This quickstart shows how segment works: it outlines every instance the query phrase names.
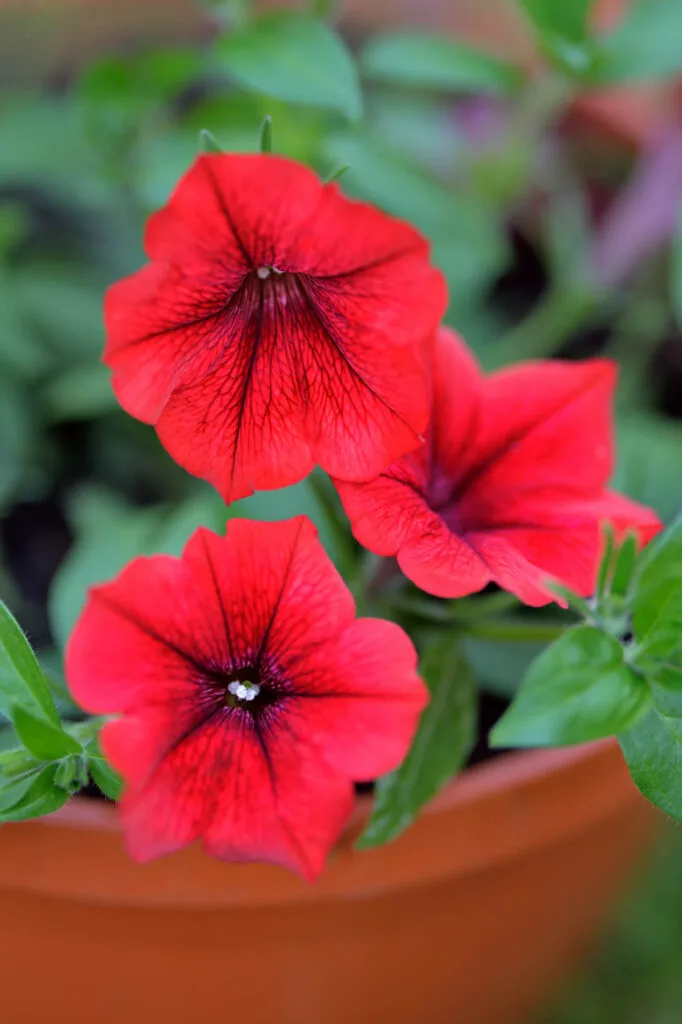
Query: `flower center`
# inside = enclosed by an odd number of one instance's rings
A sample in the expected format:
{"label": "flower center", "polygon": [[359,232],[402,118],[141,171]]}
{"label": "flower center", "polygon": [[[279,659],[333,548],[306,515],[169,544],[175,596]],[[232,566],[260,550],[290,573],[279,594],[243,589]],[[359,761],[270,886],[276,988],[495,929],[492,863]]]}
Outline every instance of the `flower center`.
{"label": "flower center", "polygon": [[256,275],[260,280],[266,280],[272,275],[281,275],[284,273],[273,266],[264,265],[257,268]]}
{"label": "flower center", "polygon": [[228,693],[233,699],[228,696],[227,701],[230,705],[235,706],[242,702],[249,703],[256,699],[260,692],[261,686],[248,680],[234,680],[228,683],[227,689]]}
{"label": "flower center", "polygon": [[457,501],[457,488],[451,478],[436,465],[433,465],[431,473],[431,477],[425,497],[431,510],[438,514],[450,531],[456,534],[461,534],[463,525]]}

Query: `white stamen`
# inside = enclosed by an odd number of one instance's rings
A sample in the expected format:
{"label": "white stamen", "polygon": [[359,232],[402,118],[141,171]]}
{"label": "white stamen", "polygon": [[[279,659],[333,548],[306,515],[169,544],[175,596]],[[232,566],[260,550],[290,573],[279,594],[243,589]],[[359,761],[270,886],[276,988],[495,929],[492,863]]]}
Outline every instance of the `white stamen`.
{"label": "white stamen", "polygon": [[258,268],[256,272],[259,279],[264,280],[268,278],[271,274],[271,270],[268,266],[263,266]]}
{"label": "white stamen", "polygon": [[254,700],[258,695],[261,687],[257,684],[248,682],[245,683],[238,680],[234,680],[229,683],[227,688],[229,693],[241,700],[249,702]]}

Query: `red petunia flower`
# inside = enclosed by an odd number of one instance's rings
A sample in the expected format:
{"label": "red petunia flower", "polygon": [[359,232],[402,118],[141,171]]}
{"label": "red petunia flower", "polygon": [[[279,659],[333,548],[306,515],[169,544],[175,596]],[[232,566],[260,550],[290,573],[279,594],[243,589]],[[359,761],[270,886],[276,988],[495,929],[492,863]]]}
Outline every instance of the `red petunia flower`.
{"label": "red petunia flower", "polygon": [[108,339],[103,360],[114,370],[113,386],[121,404],[131,415],[152,424],[172,457],[190,472],[209,480],[227,501],[301,480],[317,464],[341,479],[370,479],[398,457],[419,446],[431,410],[426,349],[447,303],[443,276],[429,265],[427,244],[410,226],[342,196],[335,184],[323,185],[312,171],[290,160],[270,155],[201,155],[178,185],[167,206],[150,218],[144,244],[152,263],[110,288],[104,305]]}
{"label": "red petunia flower", "polygon": [[422,589],[439,597],[454,598],[478,591],[492,581],[536,607],[554,599],[545,586],[549,576],[585,595],[592,593],[601,545],[601,524],[610,520],[618,530],[634,529],[644,543],[661,527],[653,511],[605,488],[613,467],[612,401],[617,368],[605,359],[579,363],[552,361],[525,364],[484,376],[466,346],[451,332],[442,328],[436,339],[434,408],[429,440],[416,452],[397,461],[370,483],[358,484],[335,482],[358,541],[377,555],[395,556],[406,576]]}
{"label": "red petunia flower", "polygon": [[323,550],[311,523],[303,517],[272,524],[233,519],[224,539],[202,528],[191,537],[180,559],[164,556],[135,559],[114,582],[93,589],[67,649],[66,670],[73,697],[89,712],[123,716],[103,727],[103,750],[127,783],[121,808],[129,853],[143,861],[201,839],[208,854],[230,861],[261,860],[289,866],[310,880],[319,873],[353,806],[353,781],[373,778],[395,768],[405,756],[428,693],[416,672],[416,653],[406,634],[392,622],[356,618],[353,598]]}

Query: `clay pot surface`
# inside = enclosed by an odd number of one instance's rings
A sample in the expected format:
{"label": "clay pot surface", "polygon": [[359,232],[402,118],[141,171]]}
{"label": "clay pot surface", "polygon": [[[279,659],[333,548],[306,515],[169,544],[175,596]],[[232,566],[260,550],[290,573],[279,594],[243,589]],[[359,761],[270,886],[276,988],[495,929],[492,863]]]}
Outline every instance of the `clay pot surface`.
{"label": "clay pot surface", "polygon": [[352,849],[371,805],[364,797],[320,881],[312,886],[276,866],[230,865],[207,859],[197,846],[142,867],[127,859],[113,808],[79,799],[48,820],[5,826],[0,832],[0,981],[4,1011],[10,1024],[41,1024],[78,1005],[95,1024],[239,1020],[248,1024],[402,1024],[519,1024],[547,997],[583,951],[660,819],[632,785],[617,746],[611,742],[569,749],[506,755],[468,771],[444,790],[410,830],[390,845],[361,853]]}

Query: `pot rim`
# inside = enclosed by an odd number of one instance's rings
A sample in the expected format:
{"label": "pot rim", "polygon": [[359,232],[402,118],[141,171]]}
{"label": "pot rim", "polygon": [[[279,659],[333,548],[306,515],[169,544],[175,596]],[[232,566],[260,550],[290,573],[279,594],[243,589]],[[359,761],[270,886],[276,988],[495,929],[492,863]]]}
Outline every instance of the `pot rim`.
{"label": "pot rim", "polygon": [[371,810],[372,797],[362,796],[321,877],[312,886],[281,867],[264,864],[233,865],[208,858],[197,844],[142,866],[126,855],[115,807],[77,798],[49,818],[7,825],[0,831],[0,887],[92,903],[140,907],[209,909],[318,903],[334,899],[367,898],[437,882],[454,875],[465,876],[491,870],[500,864],[528,856],[532,851],[558,844],[644,801],[632,783],[615,740],[567,748],[508,753],[474,767],[448,784],[404,834],[390,844],[360,852],[352,848]]}
{"label": "pot rim", "polygon": [[[419,816],[437,813],[486,796],[493,792],[499,793],[511,790],[540,776],[551,775],[598,753],[611,744],[610,739],[561,748],[539,748],[519,750],[510,750],[466,768],[460,775],[452,779],[425,806]],[[116,807],[113,802],[77,796],[59,810],[35,822],[44,825],[122,832]],[[361,794],[356,797],[355,807],[343,835],[357,826],[363,827],[371,813],[374,801],[372,794]]]}

